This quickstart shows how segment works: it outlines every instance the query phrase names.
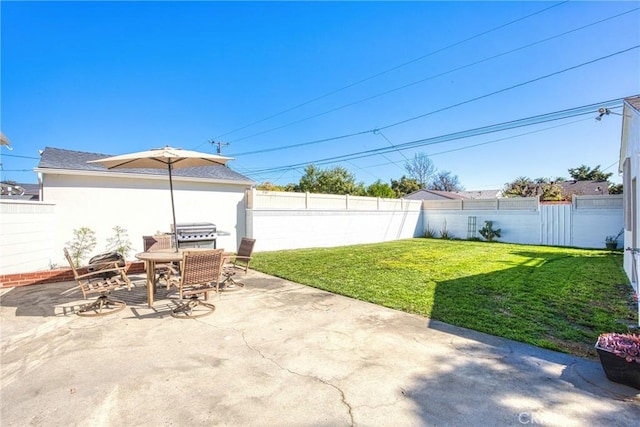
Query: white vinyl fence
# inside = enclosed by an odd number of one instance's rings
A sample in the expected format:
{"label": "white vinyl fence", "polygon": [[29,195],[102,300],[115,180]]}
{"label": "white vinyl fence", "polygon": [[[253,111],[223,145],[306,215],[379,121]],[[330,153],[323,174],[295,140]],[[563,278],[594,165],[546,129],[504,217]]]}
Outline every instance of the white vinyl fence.
{"label": "white vinyl fence", "polygon": [[328,247],[362,243],[370,243],[416,237],[423,235],[422,222],[422,201],[318,194],[262,191],[253,190],[247,194],[247,233],[256,239],[256,251],[267,251],[313,247]]}
{"label": "white vinyl fence", "polygon": [[[253,189],[247,192],[243,201],[236,203],[225,218],[218,203],[216,217],[225,219],[225,228],[236,231],[239,237],[246,236],[257,239],[255,251],[267,251],[313,247],[329,247],[353,244],[381,242],[422,236],[428,228],[438,233],[444,229],[455,238],[465,239],[479,236],[478,231],[488,219],[494,222],[494,227],[503,230],[499,241],[512,243],[558,245],[591,248],[603,248],[606,235],[617,235],[623,226],[622,196],[575,196],[571,205],[541,205],[537,199],[509,199],[424,201],[300,193],[258,191]],[[82,224],[90,217],[83,213],[80,218],[69,217],[74,211],[61,212],[56,205],[50,203],[1,200],[0,208],[0,275],[46,270],[56,263],[61,252],[60,237],[56,238],[56,224],[63,222],[59,217],[63,215],[69,224]],[[131,223],[148,223],[150,218],[146,209],[129,209],[126,213]],[[154,226],[147,226],[143,229],[155,230]],[[236,218],[234,227],[230,216]],[[224,241],[223,246],[233,246]]]}
{"label": "white vinyl fence", "polygon": [[[591,248],[605,248],[605,236],[616,235],[623,229],[623,195],[609,195],[607,196],[574,196],[571,204],[540,204],[537,198],[521,198],[478,200],[450,200],[424,201],[424,228],[435,232],[438,237],[444,230],[455,238],[466,239],[480,237],[479,230],[485,225],[485,221],[493,221],[493,229],[501,229],[501,237],[496,239],[503,242]],[[618,242],[622,246],[622,236]]]}

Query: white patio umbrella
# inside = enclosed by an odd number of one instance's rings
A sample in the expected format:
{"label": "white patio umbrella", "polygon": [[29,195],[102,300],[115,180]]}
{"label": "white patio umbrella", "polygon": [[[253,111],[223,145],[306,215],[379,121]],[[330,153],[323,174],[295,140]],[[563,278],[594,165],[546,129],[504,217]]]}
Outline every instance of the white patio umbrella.
{"label": "white patio umbrella", "polygon": [[7,137],[1,132],[0,133],[0,145],[6,146],[9,150],[12,150],[11,143]]}
{"label": "white patio umbrella", "polygon": [[110,169],[123,168],[143,168],[168,169],[172,209],[173,224],[176,250],[178,245],[172,178],[172,170],[176,168],[199,167],[203,166],[224,165],[233,158],[212,154],[186,150],[167,146],[163,148],[153,149],[146,151],[127,154],[90,161],[87,163],[98,163]]}

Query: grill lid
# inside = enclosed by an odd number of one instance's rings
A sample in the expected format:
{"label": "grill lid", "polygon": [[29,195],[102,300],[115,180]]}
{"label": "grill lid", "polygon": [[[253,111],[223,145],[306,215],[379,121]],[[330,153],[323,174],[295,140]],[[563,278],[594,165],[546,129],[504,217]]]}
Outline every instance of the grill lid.
{"label": "grill lid", "polygon": [[179,241],[184,240],[193,240],[216,239],[216,225],[212,223],[202,222],[196,222],[194,223],[184,223],[176,224],[176,231]]}

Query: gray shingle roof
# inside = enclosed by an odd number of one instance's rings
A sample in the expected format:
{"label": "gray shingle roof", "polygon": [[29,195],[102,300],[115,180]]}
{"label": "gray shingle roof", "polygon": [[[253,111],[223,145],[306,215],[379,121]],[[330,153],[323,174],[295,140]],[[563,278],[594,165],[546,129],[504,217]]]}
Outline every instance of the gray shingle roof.
{"label": "gray shingle roof", "polygon": [[556,183],[562,188],[564,196],[573,195],[608,195],[608,181],[577,181],[573,180],[571,181],[561,181]]}
{"label": "gray shingle roof", "polygon": [[[111,154],[102,154],[69,150],[50,147],[46,147],[42,153],[38,168],[43,169],[57,169],[81,171],[110,172],[155,175],[168,175],[168,171],[161,169],[137,169],[139,168],[110,170],[100,164],[86,163],[91,160],[95,160],[112,156]],[[211,166],[187,168],[179,168],[172,171],[172,176],[187,177],[248,183],[253,183],[253,180],[239,173],[232,170],[227,166]]]}

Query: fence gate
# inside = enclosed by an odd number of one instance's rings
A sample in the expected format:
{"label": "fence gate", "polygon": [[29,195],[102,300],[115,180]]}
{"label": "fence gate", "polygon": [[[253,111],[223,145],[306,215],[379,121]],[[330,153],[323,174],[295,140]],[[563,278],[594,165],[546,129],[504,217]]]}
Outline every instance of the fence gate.
{"label": "fence gate", "polygon": [[564,246],[572,246],[572,208],[571,204],[540,204],[541,231],[541,245]]}

